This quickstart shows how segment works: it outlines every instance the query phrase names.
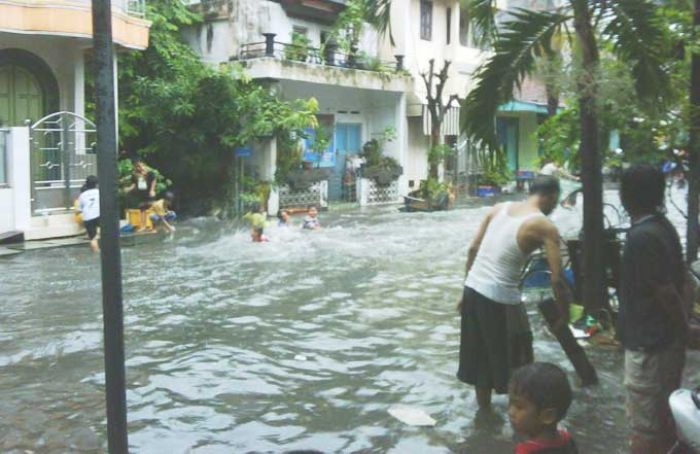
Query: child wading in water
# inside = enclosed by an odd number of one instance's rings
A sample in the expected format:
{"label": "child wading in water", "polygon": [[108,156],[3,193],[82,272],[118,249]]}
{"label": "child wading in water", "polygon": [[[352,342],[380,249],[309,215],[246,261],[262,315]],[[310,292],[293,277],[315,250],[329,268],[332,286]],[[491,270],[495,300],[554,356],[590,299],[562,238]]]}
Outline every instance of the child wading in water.
{"label": "child wading in water", "polygon": [[153,212],[150,216],[155,228],[158,229],[161,225],[170,233],[174,233],[176,229],[171,223],[176,219],[176,213],[170,209],[174,198],[173,192],[166,192],[163,197],[163,198],[152,203],[151,208]]}
{"label": "child wading in water", "polygon": [[278,226],[283,227],[287,227],[291,225],[291,221],[288,210],[280,209],[277,214],[278,222]]}
{"label": "child wading in water", "polygon": [[577,454],[578,450],[572,437],[567,431],[558,429],[558,424],[566,415],[572,400],[572,392],[565,373],[557,366],[547,363],[533,363],[517,370],[512,376],[509,387],[509,394],[508,415],[514,431],[520,435],[527,437],[527,441],[517,444],[515,454]]}
{"label": "child wading in water", "polygon": [[253,242],[259,243],[263,242],[267,242],[269,241],[268,237],[264,235],[263,231],[264,231],[262,227],[254,227],[252,230],[251,234],[251,238]]}
{"label": "child wading in water", "polygon": [[78,201],[79,209],[90,243],[91,248],[95,253],[100,250],[97,236],[100,219],[100,201],[99,190],[97,189],[98,183],[97,177],[92,175],[87,177],[84,187],[84,191],[80,194]]}
{"label": "child wading in water", "polygon": [[304,220],[302,228],[312,230],[319,229],[321,226],[318,217],[318,212],[315,206],[312,205],[307,208],[307,215]]}

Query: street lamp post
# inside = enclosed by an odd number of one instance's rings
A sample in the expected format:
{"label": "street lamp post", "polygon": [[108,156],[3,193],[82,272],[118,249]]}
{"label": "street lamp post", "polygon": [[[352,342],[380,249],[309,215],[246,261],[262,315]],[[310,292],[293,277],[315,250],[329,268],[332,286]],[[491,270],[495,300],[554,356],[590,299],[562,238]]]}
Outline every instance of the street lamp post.
{"label": "street lamp post", "polygon": [[94,67],[96,94],[97,154],[100,194],[101,261],[106,394],[106,402],[109,452],[113,454],[128,453],[126,406],[125,365],[123,326],[123,316],[121,258],[119,239],[119,213],[117,201],[118,180],[117,167],[117,140],[116,123],[111,12],[111,0],[92,0]]}

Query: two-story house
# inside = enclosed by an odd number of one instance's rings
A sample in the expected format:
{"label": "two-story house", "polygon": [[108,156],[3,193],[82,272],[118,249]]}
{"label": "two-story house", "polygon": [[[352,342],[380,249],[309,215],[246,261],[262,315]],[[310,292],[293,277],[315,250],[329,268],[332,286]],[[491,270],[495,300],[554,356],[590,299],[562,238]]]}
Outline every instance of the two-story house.
{"label": "two-story house", "polygon": [[[413,87],[407,98],[407,112],[409,141],[407,167],[407,177],[412,186],[428,175],[427,154],[429,144],[430,120],[427,108],[427,90],[420,75],[428,70],[429,60],[434,58],[436,71],[441,69],[446,59],[451,62],[448,81],[443,94],[445,103],[452,94],[463,100],[473,86],[473,72],[489,55],[488,49],[482,49],[475,45],[476,40],[470,25],[469,13],[461,0],[392,0],[392,23],[393,46],[387,38],[382,42],[381,55],[403,54],[406,69],[413,75]],[[538,144],[534,133],[547,111],[544,91],[540,84],[528,80],[514,101],[501,107],[496,123],[497,133],[505,152],[509,169],[513,171],[524,170],[536,170],[538,163]],[[467,172],[467,141],[460,139],[459,108],[455,106],[447,115],[442,128],[445,143],[456,145],[458,159],[448,160],[448,170],[454,173]],[[551,7],[556,0],[499,0],[497,21],[504,21],[510,8],[542,9]]]}
{"label": "two-story house", "polygon": [[[308,202],[322,205],[347,198],[346,173],[351,158],[357,155],[368,140],[379,137],[388,127],[396,129],[398,139],[387,144],[384,151],[405,166],[407,161],[406,98],[412,87],[411,78],[401,69],[401,57],[389,56],[383,62],[377,58],[379,39],[371,27],[366,27],[361,37],[357,52],[353,55],[340,49],[324,45],[340,12],[345,6],[345,0],[228,0],[202,0],[192,5],[204,14],[205,23],[186,32],[186,39],[205,61],[215,65],[235,61],[243,65],[252,78],[267,83],[282,99],[289,100],[314,97],[319,103],[318,122],[332,133],[331,144],[316,165],[328,170],[330,176],[326,183],[314,188],[315,194],[292,194],[284,187],[274,191],[269,202],[269,211],[274,212],[278,206],[298,205]],[[271,181],[275,175],[276,145],[273,139],[253,144],[254,152],[247,162],[261,179]],[[404,175],[389,191],[392,201],[407,192],[408,184]],[[380,197],[375,188],[365,188],[364,197]]]}
{"label": "two-story house", "polygon": [[[321,166],[332,170],[325,195],[320,196],[321,204],[343,198],[343,180],[349,157],[356,155],[367,140],[377,137],[388,127],[396,129],[398,138],[386,145],[386,154],[396,158],[405,172],[388,196],[393,201],[406,194],[428,176],[427,156],[429,145],[430,120],[426,107],[426,88],[420,74],[427,70],[429,60],[434,59],[438,70],[446,59],[451,61],[450,74],[444,93],[446,99],[453,94],[463,100],[473,85],[472,74],[489,53],[475,46],[468,13],[460,0],[393,0],[391,6],[391,30],[393,44],[388,36],[381,37],[369,26],[364,30],[355,58],[336,49],[329,56],[327,38],[347,0],[190,0],[194,7],[206,17],[204,23],[187,31],[186,38],[204,61],[214,65],[235,61],[242,63],[253,78],[268,84],[284,99],[316,97],[320,104],[319,122],[334,131],[332,144],[321,159]],[[537,143],[534,134],[542,114],[547,111],[543,100],[529,95],[502,107],[496,127],[507,154],[510,170],[533,169],[537,166]],[[445,142],[461,151],[460,158],[449,162],[448,172],[465,172],[467,147],[460,138],[459,107],[455,106],[447,115],[442,127]],[[262,179],[273,180],[277,152],[273,140],[258,145],[248,163]],[[500,6],[503,11],[527,1],[539,9],[552,0],[502,0]],[[273,194],[270,211],[275,211],[279,203],[285,207],[285,195],[283,187],[280,194]],[[376,189],[365,186],[373,195],[367,196],[358,185],[359,199],[364,202],[373,198]]]}
{"label": "two-story house", "polygon": [[[0,232],[22,231],[26,239],[66,236],[80,232],[70,212],[75,198],[87,175],[97,173],[95,155],[91,152],[94,141],[94,125],[85,115],[85,60],[92,46],[92,20],[90,0],[64,0],[57,2],[30,0],[0,0],[0,214]],[[117,51],[145,49],[148,45],[150,23],[144,19],[144,0],[112,0],[113,38]]]}

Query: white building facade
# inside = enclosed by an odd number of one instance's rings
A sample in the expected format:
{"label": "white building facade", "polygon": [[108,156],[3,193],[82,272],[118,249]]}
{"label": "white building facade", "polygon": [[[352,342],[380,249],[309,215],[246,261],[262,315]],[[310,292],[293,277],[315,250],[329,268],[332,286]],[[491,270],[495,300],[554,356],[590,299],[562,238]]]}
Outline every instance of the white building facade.
{"label": "white building facade", "polygon": [[[327,197],[330,202],[344,198],[342,180],[352,156],[357,155],[366,141],[380,136],[387,127],[395,129],[398,138],[386,145],[385,154],[396,158],[404,170],[395,188],[396,196],[406,195],[428,177],[429,120],[427,113],[426,87],[420,75],[428,69],[429,61],[434,58],[436,71],[440,69],[446,60],[451,62],[444,102],[453,94],[464,100],[472,85],[472,74],[489,54],[475,46],[467,13],[460,0],[393,0],[391,6],[391,30],[393,45],[388,36],[381,37],[369,26],[365,27],[357,51],[358,61],[348,61],[348,56],[339,51],[329,55],[323,51],[333,26],[347,0],[192,0],[193,6],[205,16],[204,23],[186,32],[185,37],[205,62],[215,65],[236,61],[242,63],[253,78],[274,86],[283,100],[314,97],[320,102],[319,122],[334,131],[333,142],[321,164],[331,172]],[[512,170],[533,169],[537,163],[537,145],[534,135],[543,104],[518,102],[509,104],[500,116],[498,124]],[[275,144],[258,144],[252,161],[265,164],[256,171],[260,177],[271,181],[274,175]],[[444,142],[464,149],[464,140],[460,141],[459,108],[456,104],[447,115],[441,129]],[[505,10],[512,6],[541,8],[553,0],[503,0],[499,6]],[[274,211],[280,205],[274,193],[269,211]],[[459,164],[452,162],[448,170],[455,174],[460,171]],[[303,38],[302,56],[298,56],[300,34]],[[367,200],[366,196],[358,194],[359,201]]]}
{"label": "white building facade", "polygon": [[[94,142],[94,125],[85,115],[85,56],[92,46],[92,28],[91,5],[89,0],[65,0],[53,3],[28,0],[0,0],[0,234],[13,231],[22,232],[27,240],[73,235],[81,232],[72,215],[73,201],[88,174],[97,174],[95,156],[91,147]],[[117,50],[144,49],[148,46],[149,23],[144,19],[144,1],[113,0],[113,36]]]}

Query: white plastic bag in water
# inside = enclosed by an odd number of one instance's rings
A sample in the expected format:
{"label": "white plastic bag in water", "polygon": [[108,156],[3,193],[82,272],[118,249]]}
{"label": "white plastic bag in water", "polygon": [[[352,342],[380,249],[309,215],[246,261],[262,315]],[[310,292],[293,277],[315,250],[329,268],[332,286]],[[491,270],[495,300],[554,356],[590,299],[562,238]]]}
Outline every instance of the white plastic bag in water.
{"label": "white plastic bag in water", "polygon": [[403,405],[394,405],[388,409],[389,414],[405,424],[413,426],[435,426],[436,422],[426,411],[420,408]]}

